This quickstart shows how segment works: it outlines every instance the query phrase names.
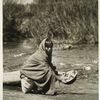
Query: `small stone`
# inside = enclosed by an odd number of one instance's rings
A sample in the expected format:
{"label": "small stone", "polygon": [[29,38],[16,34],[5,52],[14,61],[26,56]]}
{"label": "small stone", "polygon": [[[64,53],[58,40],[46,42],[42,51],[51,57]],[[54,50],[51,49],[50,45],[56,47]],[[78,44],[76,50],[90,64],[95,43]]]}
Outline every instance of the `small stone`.
{"label": "small stone", "polygon": [[84,69],[88,71],[91,70],[91,67],[89,66],[85,67]]}
{"label": "small stone", "polygon": [[64,63],[60,63],[61,67],[62,66],[66,65]]}

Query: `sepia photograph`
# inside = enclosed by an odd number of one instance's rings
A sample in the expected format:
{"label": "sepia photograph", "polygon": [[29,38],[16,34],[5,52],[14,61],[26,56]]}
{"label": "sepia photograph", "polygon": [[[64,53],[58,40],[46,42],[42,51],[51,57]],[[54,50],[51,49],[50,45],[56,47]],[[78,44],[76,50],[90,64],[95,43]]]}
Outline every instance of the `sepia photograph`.
{"label": "sepia photograph", "polygon": [[3,96],[3,100],[99,100],[99,55],[98,51],[99,47],[98,16],[98,0],[2,0],[2,44],[3,56],[2,60],[3,62],[2,66],[3,70],[3,88],[2,92]]}

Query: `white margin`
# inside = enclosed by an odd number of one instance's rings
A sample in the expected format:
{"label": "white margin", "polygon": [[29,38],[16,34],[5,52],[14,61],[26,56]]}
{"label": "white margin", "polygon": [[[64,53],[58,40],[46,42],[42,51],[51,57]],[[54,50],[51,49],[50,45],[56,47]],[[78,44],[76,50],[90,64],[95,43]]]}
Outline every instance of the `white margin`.
{"label": "white margin", "polygon": [[3,100],[3,49],[2,51],[3,47],[3,43],[2,45],[3,41],[2,35],[3,36],[2,30],[3,28],[2,29],[3,25],[2,23],[3,21],[3,17],[2,19],[3,14],[2,9],[2,2],[4,1],[0,0],[0,100]]}

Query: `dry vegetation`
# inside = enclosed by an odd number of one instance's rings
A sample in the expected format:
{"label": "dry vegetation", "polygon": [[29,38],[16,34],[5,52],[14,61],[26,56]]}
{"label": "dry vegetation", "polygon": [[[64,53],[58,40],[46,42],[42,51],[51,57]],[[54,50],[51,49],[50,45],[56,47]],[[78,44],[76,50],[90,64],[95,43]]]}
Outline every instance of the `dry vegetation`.
{"label": "dry vegetation", "polygon": [[3,6],[3,33],[4,41],[16,41],[25,38],[36,38],[36,43],[38,44],[46,35],[48,31],[48,30],[52,30],[53,35],[55,40],[63,40],[68,43],[97,43],[98,41],[98,1],[96,0],[39,0],[38,4],[33,4],[25,5],[14,3],[10,0],[10,2],[6,2]]}

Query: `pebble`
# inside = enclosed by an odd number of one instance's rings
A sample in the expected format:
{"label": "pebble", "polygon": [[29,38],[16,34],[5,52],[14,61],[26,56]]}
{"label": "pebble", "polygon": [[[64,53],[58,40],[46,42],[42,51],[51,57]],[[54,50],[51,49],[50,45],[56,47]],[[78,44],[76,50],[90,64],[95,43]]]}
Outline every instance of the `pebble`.
{"label": "pebble", "polygon": [[92,69],[91,68],[90,66],[87,66],[83,68],[88,71]]}
{"label": "pebble", "polygon": [[64,66],[66,64],[64,63],[60,63],[61,66]]}

